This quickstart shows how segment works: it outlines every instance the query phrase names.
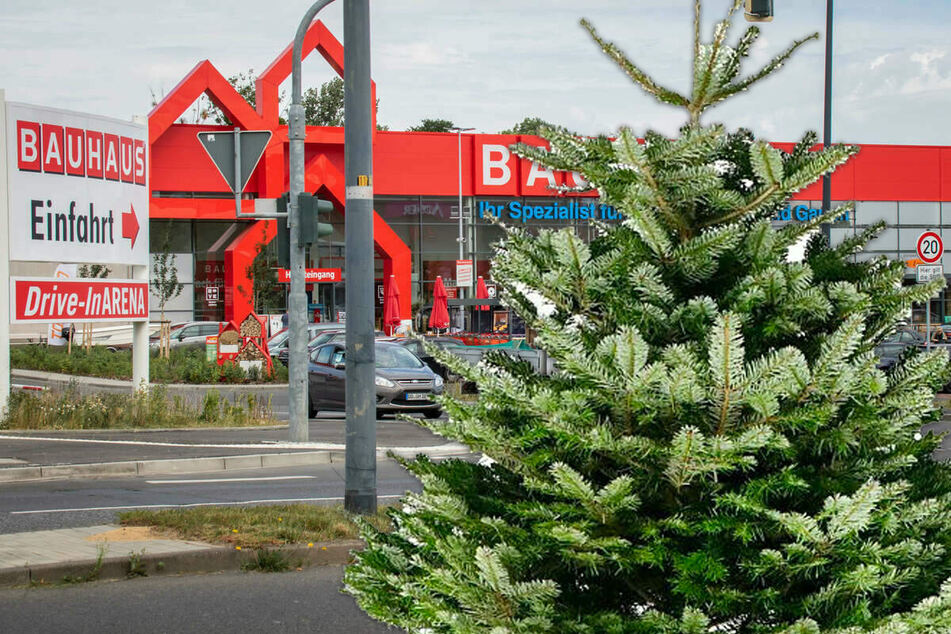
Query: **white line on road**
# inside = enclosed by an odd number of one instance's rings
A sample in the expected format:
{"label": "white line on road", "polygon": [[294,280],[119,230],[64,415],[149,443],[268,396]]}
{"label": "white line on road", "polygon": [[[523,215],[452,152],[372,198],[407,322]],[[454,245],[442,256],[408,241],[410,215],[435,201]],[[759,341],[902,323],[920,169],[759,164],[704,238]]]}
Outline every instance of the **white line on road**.
{"label": "white line on road", "polygon": [[[339,496],[331,497],[307,498],[265,499],[224,502],[210,502],[181,504],[137,505],[56,509],[31,510],[27,511],[11,511],[10,515],[43,514],[100,511],[140,509],[186,508],[208,506],[224,506],[256,504],[306,502],[344,501],[344,497]],[[404,495],[377,495],[378,499],[400,498]]]}
{"label": "white line on road", "polygon": [[287,480],[310,479],[315,479],[317,476],[303,475],[295,475],[291,476],[250,477],[236,478],[202,479],[180,480],[146,480],[146,484],[192,484],[215,483],[238,482],[271,481]]}
{"label": "white line on road", "polygon": [[[339,451],[345,450],[346,445],[335,443],[295,442],[283,441],[279,442],[234,444],[194,443],[182,443],[116,440],[108,440],[8,435],[0,435],[0,440],[39,441],[52,442],[98,444],[168,447],[176,447],[234,449],[304,449]],[[460,443],[451,442],[438,445],[426,445],[406,447],[377,446],[377,453],[384,453],[390,451],[402,455],[415,455],[419,453],[446,455],[452,455],[470,453],[470,449]]]}

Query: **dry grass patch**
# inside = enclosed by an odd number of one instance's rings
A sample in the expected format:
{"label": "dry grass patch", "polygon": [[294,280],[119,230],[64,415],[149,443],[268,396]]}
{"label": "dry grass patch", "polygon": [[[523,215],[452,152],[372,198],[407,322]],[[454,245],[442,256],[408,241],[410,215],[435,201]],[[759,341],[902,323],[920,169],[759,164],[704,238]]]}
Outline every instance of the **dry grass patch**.
{"label": "dry grass patch", "polygon": [[[120,523],[124,526],[148,526],[176,535],[181,539],[228,544],[243,548],[259,548],[289,544],[302,544],[359,538],[359,531],[351,516],[340,506],[319,506],[302,504],[243,507],[198,507],[183,509],[151,510],[139,510],[120,513]],[[385,512],[388,507],[381,507],[376,515],[367,517],[368,521],[380,530],[390,531],[390,524]]]}

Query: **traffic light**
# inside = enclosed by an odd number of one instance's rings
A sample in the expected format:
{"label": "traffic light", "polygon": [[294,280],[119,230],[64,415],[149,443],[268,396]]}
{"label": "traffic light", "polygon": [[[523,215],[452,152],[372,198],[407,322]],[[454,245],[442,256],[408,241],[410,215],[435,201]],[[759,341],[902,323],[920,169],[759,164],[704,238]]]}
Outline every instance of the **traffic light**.
{"label": "traffic light", "polygon": [[[279,268],[290,269],[290,240],[289,229],[286,217],[277,219],[277,233],[275,239],[277,242],[277,262]],[[289,192],[286,192],[276,199],[276,211],[279,213],[288,213]]]}
{"label": "traffic light", "polygon": [[745,17],[748,22],[767,22],[773,20],[773,0],[745,0]]}
{"label": "traffic light", "polygon": [[333,232],[332,224],[319,222],[319,214],[333,212],[333,203],[327,200],[322,200],[310,193],[300,193],[298,199],[299,218],[298,247],[305,247],[316,242],[321,237],[329,235]]}

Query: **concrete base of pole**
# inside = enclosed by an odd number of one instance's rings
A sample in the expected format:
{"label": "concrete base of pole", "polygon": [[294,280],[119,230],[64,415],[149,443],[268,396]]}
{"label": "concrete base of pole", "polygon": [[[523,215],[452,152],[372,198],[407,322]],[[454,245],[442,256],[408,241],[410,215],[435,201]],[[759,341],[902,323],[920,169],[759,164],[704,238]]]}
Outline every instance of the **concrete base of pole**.
{"label": "concrete base of pole", "polygon": [[375,492],[367,493],[347,490],[345,494],[344,508],[350,512],[365,515],[375,514],[377,511],[377,498]]}

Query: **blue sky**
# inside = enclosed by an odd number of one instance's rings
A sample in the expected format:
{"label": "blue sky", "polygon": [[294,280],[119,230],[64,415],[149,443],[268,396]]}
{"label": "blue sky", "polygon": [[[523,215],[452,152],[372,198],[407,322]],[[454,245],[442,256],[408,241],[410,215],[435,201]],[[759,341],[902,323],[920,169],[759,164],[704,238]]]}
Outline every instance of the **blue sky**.
{"label": "blue sky", "polygon": [[[684,120],[682,111],[657,104],[632,85],[577,24],[583,16],[660,82],[682,91],[688,90],[693,0],[518,0],[371,0],[372,70],[380,100],[379,121],[402,130],[426,118],[444,118],[489,134],[510,126],[527,116],[538,116],[586,134],[612,132],[623,123],[640,133],[649,128],[673,135]],[[5,0],[0,11],[0,86],[11,100],[124,118],[149,112],[152,95],[167,93],[199,60],[208,59],[226,76],[264,67],[288,44],[311,1],[196,3],[191,0],[133,1]],[[836,1],[833,141],[951,146],[951,42],[946,33],[951,20],[951,1],[840,0]],[[811,42],[779,73],[743,95],[711,111],[705,121],[752,128],[757,135],[779,141],[797,140],[807,129],[821,131],[824,43]],[[796,37],[824,29],[826,0],[775,0],[776,20],[761,26],[763,34],[745,70],[757,68]],[[333,75],[317,56],[304,64],[304,85],[318,85]],[[714,20],[721,17],[730,0],[704,0],[704,33],[708,39]],[[342,40],[342,1],[338,0],[320,15]],[[740,17],[730,37],[736,39],[747,24]]]}

